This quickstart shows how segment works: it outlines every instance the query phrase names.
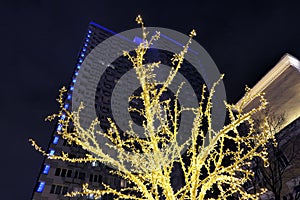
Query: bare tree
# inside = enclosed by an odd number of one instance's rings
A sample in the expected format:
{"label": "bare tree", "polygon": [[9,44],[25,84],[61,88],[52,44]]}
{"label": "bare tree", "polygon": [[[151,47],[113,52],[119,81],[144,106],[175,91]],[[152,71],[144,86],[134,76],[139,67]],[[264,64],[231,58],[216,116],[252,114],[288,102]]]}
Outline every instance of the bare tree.
{"label": "bare tree", "polygon": [[[282,193],[283,184],[283,179],[286,174],[289,167],[300,155],[300,149],[298,146],[297,142],[300,138],[300,134],[293,134],[296,128],[294,123],[292,123],[283,129],[282,129],[287,117],[285,113],[279,115],[274,113],[270,111],[270,108],[267,108],[264,113],[264,116],[256,119],[256,125],[261,126],[262,122],[262,118],[266,119],[264,122],[267,127],[268,127],[269,131],[276,135],[277,144],[272,143],[268,144],[268,153],[269,166],[264,168],[264,163],[258,159],[254,159],[253,168],[255,174],[252,180],[253,187],[254,193],[258,188],[265,187],[273,193],[275,200],[281,199]],[[294,196],[289,198],[295,199],[296,197]]]}

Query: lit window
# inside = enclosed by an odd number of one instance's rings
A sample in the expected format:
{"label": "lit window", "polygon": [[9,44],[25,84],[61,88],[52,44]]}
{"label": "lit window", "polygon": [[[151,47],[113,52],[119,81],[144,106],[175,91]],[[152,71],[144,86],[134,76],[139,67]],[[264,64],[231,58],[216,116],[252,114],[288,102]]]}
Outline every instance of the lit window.
{"label": "lit window", "polygon": [[123,187],[127,187],[127,183],[126,180],[122,179],[121,178],[120,186]]}
{"label": "lit window", "polygon": [[59,140],[59,137],[57,136],[55,136],[53,140],[53,144],[57,144]]}
{"label": "lit window", "polygon": [[40,182],[36,191],[37,192],[41,193],[43,191],[45,184],[45,182]]}
{"label": "lit window", "polygon": [[58,124],[57,131],[61,131],[62,129],[62,125],[60,124]]}
{"label": "lit window", "polygon": [[94,194],[89,194],[88,197],[88,199],[94,199]]}
{"label": "lit window", "polygon": [[[64,113],[61,117],[62,120],[64,120],[66,116]],[[66,105],[68,105],[67,103]]]}
{"label": "lit window", "polygon": [[53,156],[55,152],[55,150],[51,149],[49,153],[50,156]]}
{"label": "lit window", "polygon": [[93,161],[91,164],[92,167],[98,167],[99,165],[100,164],[96,161]]}
{"label": "lit window", "polygon": [[45,165],[42,173],[44,174],[48,174],[50,169],[50,165]]}

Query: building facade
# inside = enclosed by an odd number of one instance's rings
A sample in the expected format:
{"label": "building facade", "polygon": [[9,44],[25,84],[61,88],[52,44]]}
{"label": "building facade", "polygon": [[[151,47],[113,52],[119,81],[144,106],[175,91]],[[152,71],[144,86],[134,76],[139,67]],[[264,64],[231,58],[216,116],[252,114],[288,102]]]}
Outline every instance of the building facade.
{"label": "building facade", "polygon": [[[36,200],[77,199],[94,199],[94,196],[77,197],[71,198],[63,197],[67,192],[76,191],[81,191],[83,183],[89,183],[90,188],[101,189],[101,183],[107,184],[117,189],[127,186],[126,181],[109,173],[110,168],[100,163],[95,162],[91,163],[72,163],[49,159],[45,158],[37,182],[36,187],[33,193],[32,199]],[[94,80],[88,75],[84,81],[91,82],[97,85],[95,93],[91,100],[94,104],[94,108],[102,130],[107,130],[109,127],[108,118],[113,119],[112,102],[113,91],[117,82],[132,68],[131,64],[127,58],[121,56],[108,65],[104,63],[100,64],[105,68],[100,80]],[[91,21],[85,37],[84,42],[78,57],[76,66],[65,98],[64,105],[66,109],[71,110],[73,103],[80,103],[80,98],[74,95],[77,85],[80,91],[76,94],[83,95],[91,92],[85,83],[80,82],[79,74],[82,76],[95,73],[92,70],[82,71],[87,57],[95,48],[99,44],[111,36],[118,35],[114,32]],[[67,152],[70,158],[84,157],[87,152],[81,148],[73,144],[69,145],[67,141],[61,138],[57,132],[61,130],[61,125],[57,124],[48,148],[49,155],[59,155],[63,152]],[[201,99],[201,92],[204,81],[200,74],[199,70],[187,61],[185,59],[179,71],[179,72],[191,86],[197,106]],[[163,65],[171,67],[171,59],[174,53],[164,50],[152,48],[147,53],[145,59],[145,63],[149,63],[160,60]],[[175,190],[179,189],[183,183],[183,178],[178,166],[175,166],[171,179],[172,185]],[[139,126],[142,126],[143,120],[139,114],[135,113],[130,113],[131,120]],[[171,43],[181,49],[183,45],[164,35],[165,46]],[[136,37],[130,40],[120,35],[122,39],[121,42],[139,44],[142,38]],[[174,92],[170,90],[163,94],[165,99],[174,98]],[[141,109],[142,105],[135,105],[135,102],[128,102],[128,99],[121,100],[132,106],[137,106],[136,109]],[[109,46],[116,48],[122,52],[123,49],[119,49],[120,44],[113,43]],[[113,196],[104,196],[100,199],[113,199]],[[133,94],[138,95],[139,89],[138,87]],[[131,77],[127,77],[126,81],[131,82]],[[107,49],[106,54],[110,55],[110,49]],[[190,50],[196,55],[199,53]],[[202,63],[198,60],[200,67]],[[101,61],[94,61],[101,63]]]}
{"label": "building facade", "polygon": [[[260,197],[265,200],[284,199],[289,200],[300,199],[300,114],[300,62],[294,57],[286,53],[282,58],[251,90],[252,95],[253,94],[264,92],[269,105],[267,111],[259,115],[267,116],[268,118],[267,122],[271,132],[276,133],[277,146],[269,145],[268,149],[269,153],[269,167],[265,168],[260,160],[253,163],[253,169],[255,173],[255,176],[251,184],[246,187],[249,191],[253,190],[256,191],[261,188],[267,188],[268,192]],[[248,111],[253,108],[258,106],[260,102],[254,99],[244,106],[244,110]],[[241,104],[243,101],[239,101],[237,105]],[[256,116],[258,120],[261,116]]]}
{"label": "building facade", "polygon": [[[68,192],[75,191],[80,191],[83,183],[89,183],[90,188],[101,188],[101,184],[102,182],[110,185],[116,188],[120,188],[126,184],[123,180],[108,173],[111,169],[97,162],[89,163],[71,163],[58,160],[54,160],[45,158],[43,163],[41,169],[32,197],[33,200],[81,199],[94,199],[94,197],[92,196],[68,198],[63,196]],[[93,22],[90,22],[82,47],[78,57],[76,66],[66,96],[64,105],[66,109],[70,110],[72,106],[72,94],[80,68],[86,56],[101,42],[107,38],[115,34],[114,32]],[[48,153],[51,155],[60,155],[62,151],[68,153],[70,158],[84,157],[87,152],[74,144],[69,144],[56,133],[61,130],[61,125],[57,124],[48,148]],[[104,196],[100,199],[113,199],[113,196]]]}

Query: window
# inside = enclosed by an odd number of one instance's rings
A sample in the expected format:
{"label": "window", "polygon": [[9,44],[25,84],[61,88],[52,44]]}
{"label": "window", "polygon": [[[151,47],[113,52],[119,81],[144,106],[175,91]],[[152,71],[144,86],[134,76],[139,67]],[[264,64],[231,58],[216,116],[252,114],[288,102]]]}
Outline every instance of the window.
{"label": "window", "polygon": [[91,164],[92,167],[98,167],[99,165],[100,164],[96,161],[93,161]]}
{"label": "window", "polygon": [[277,158],[279,162],[280,168],[281,169],[285,169],[289,164],[289,162],[287,158],[284,153],[280,150],[277,152]]}
{"label": "window", "polygon": [[120,186],[123,187],[127,187],[127,181],[123,179],[121,179]]}
{"label": "window", "polygon": [[55,194],[61,194],[62,188],[62,186],[58,185],[57,185],[55,190]]}
{"label": "window", "polygon": [[62,125],[60,124],[58,124],[57,129],[58,132],[62,130]]}
{"label": "window", "polygon": [[79,172],[79,174],[78,179],[85,180],[85,173],[81,172]]}
{"label": "window", "polygon": [[43,182],[39,182],[36,192],[42,193],[41,192],[43,191],[45,184],[45,182],[41,181]]}
{"label": "window", "polygon": [[101,183],[102,181],[102,176],[100,175],[91,174],[89,178],[89,181],[92,182],[97,182]]}
{"label": "window", "polygon": [[53,184],[51,187],[50,192],[51,194],[55,194],[59,195],[61,194],[63,195],[67,193],[68,192],[68,188],[67,186],[57,185]]}
{"label": "window", "polygon": [[53,194],[55,190],[56,186],[57,185],[52,185],[50,190],[50,194],[51,192]]}
{"label": "window", "polygon": [[62,190],[62,194],[66,194],[68,191],[68,187],[64,186]]}
{"label": "window", "polygon": [[75,173],[74,178],[78,178],[78,171],[75,171]]}
{"label": "window", "polygon": [[96,175],[94,175],[94,180],[92,181],[97,182],[98,180],[98,176]]}
{"label": "window", "polygon": [[50,169],[50,165],[45,165],[42,173],[44,174],[48,174]]}
{"label": "window", "polygon": [[61,169],[59,168],[57,168],[55,172],[55,176],[60,176]]}
{"label": "window", "polygon": [[67,177],[71,177],[72,173],[72,170],[68,170],[67,173]]}
{"label": "window", "polygon": [[51,143],[55,144],[58,144],[59,138],[60,137],[56,136],[53,138],[53,142]]}
{"label": "window", "polygon": [[65,169],[57,168],[55,172],[55,176],[67,177],[71,177],[72,171],[71,169]]}
{"label": "window", "polygon": [[61,172],[60,176],[63,177],[65,177],[67,172],[67,169],[62,169]]}
{"label": "window", "polygon": [[50,156],[54,155],[55,151],[56,150],[50,149],[49,154]]}

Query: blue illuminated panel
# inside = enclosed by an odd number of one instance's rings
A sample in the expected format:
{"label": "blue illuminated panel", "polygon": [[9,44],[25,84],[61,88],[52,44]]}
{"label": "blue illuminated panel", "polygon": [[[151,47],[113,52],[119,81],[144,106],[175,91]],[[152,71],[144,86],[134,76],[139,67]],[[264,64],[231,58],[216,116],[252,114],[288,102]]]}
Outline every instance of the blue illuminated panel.
{"label": "blue illuminated panel", "polygon": [[58,124],[57,131],[61,131],[62,129],[62,125],[60,124]]}
{"label": "blue illuminated panel", "polygon": [[42,173],[44,174],[48,174],[50,169],[50,165],[45,165]]}
{"label": "blue illuminated panel", "polygon": [[[62,114],[61,117],[62,120],[64,120],[66,116],[65,114]],[[66,104],[65,106],[66,110],[69,106],[69,104]]]}
{"label": "blue illuminated panel", "polygon": [[49,155],[51,156],[54,155],[55,151],[56,150],[50,149]]}
{"label": "blue illuminated panel", "polygon": [[37,192],[41,193],[43,191],[45,184],[45,182],[40,182],[36,191]]}
{"label": "blue illuminated panel", "polygon": [[53,140],[53,144],[57,144],[59,140],[59,137],[57,136],[55,136]]}
{"label": "blue illuminated panel", "polygon": [[69,104],[65,104],[64,107],[66,109],[70,108],[69,107]]}

